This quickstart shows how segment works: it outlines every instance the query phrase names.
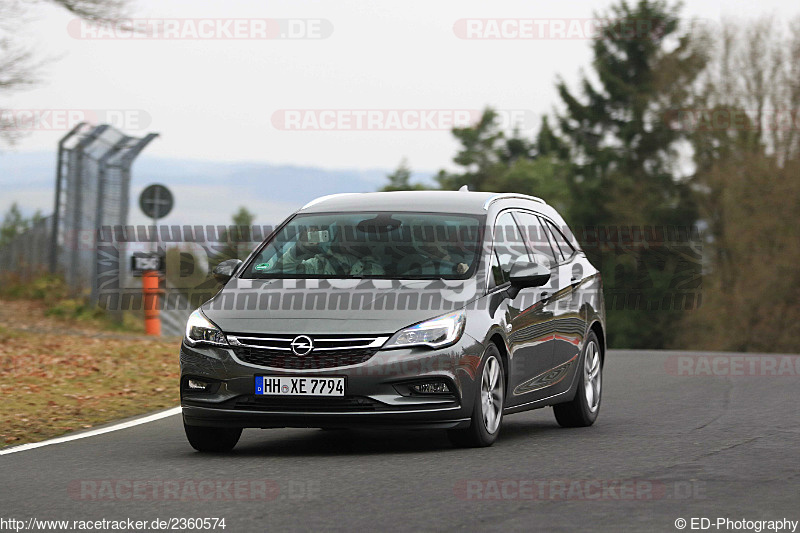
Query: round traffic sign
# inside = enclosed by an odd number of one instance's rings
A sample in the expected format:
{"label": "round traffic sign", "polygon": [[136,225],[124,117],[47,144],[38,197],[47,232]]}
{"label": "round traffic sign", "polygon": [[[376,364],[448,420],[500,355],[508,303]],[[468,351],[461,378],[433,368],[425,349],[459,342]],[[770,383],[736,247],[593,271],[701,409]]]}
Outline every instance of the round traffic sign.
{"label": "round traffic sign", "polygon": [[145,188],[142,192],[139,198],[139,205],[144,214],[150,218],[159,219],[164,217],[170,212],[174,204],[173,194],[165,186],[158,184],[152,184]]}

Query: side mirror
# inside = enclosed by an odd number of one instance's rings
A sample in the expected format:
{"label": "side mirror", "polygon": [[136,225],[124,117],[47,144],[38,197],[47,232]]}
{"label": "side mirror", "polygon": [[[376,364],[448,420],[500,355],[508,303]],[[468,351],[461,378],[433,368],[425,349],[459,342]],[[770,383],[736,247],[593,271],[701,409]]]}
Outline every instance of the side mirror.
{"label": "side mirror", "polygon": [[231,279],[242,263],[242,261],[238,259],[231,259],[219,263],[213,270],[213,274],[216,281],[224,285]]}
{"label": "side mirror", "polygon": [[510,274],[510,282],[511,286],[507,291],[509,298],[515,298],[521,289],[526,288],[539,287],[545,285],[550,279],[551,273],[549,268],[540,263],[534,263],[524,260],[520,260],[513,265]]}

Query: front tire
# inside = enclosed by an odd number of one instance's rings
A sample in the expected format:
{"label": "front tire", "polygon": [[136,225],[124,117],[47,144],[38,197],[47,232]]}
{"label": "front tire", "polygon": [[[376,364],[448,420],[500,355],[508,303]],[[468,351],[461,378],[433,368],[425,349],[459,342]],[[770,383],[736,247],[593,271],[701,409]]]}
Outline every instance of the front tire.
{"label": "front tire", "polygon": [[561,427],[587,427],[592,425],[598,416],[601,402],[602,368],[602,359],[600,345],[595,333],[591,331],[587,337],[581,359],[580,380],[573,400],[569,402],[555,405],[553,407],[556,420]]}
{"label": "front tire", "polygon": [[490,344],[484,355],[484,359],[476,389],[473,411],[470,428],[452,430],[448,430],[448,436],[452,444],[458,447],[487,447],[492,445],[498,437],[502,423],[505,387],[503,363],[496,345]]}
{"label": "front tire", "polygon": [[242,433],[242,428],[220,428],[197,426],[189,426],[184,423],[184,427],[187,438],[191,446],[198,451],[202,452],[215,453],[229,452],[235,447]]}

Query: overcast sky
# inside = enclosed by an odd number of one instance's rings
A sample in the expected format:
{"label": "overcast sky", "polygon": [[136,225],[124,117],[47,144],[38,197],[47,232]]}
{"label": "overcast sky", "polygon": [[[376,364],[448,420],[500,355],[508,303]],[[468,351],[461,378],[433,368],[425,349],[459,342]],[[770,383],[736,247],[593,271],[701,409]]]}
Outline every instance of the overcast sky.
{"label": "overcast sky", "polygon": [[[0,97],[0,109],[129,110],[125,123],[130,134],[158,131],[162,136],[147,149],[148,155],[217,160],[248,160],[339,168],[393,167],[405,156],[415,169],[433,171],[448,165],[456,147],[446,127],[450,110],[476,111],[488,105],[504,110],[527,126],[557,103],[553,82],[559,74],[572,83],[590,63],[589,41],[581,37],[522,40],[461,39],[455,22],[464,18],[588,19],[611,3],[604,1],[541,2],[506,0],[496,2],[435,0],[309,1],[230,0],[215,2],[172,0],[140,0],[132,5],[132,14],[140,19],[217,18],[313,19],[307,29],[323,39],[86,39],[86,27],[77,27],[71,16],[47,5],[30,12],[37,17],[19,27],[18,33],[34,45],[40,56],[53,58],[38,88]],[[390,112],[382,112],[380,125],[366,131],[348,131],[356,117],[337,118],[331,131],[301,131],[280,129],[281,120],[297,120],[299,109],[306,128],[324,117],[314,110],[363,110],[438,110],[437,129],[386,130]],[[795,0],[705,0],[688,2],[683,11],[687,16],[716,21],[723,15],[749,17],[772,13],[783,19],[800,11]],[[13,150],[24,151],[52,150],[63,131],[36,131],[26,136]]]}

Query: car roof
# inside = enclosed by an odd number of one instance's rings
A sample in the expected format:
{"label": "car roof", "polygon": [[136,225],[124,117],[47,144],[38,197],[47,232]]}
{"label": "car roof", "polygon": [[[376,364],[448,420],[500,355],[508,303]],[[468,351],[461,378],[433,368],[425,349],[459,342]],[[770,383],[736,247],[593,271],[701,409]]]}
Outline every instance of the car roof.
{"label": "car roof", "polygon": [[466,214],[485,214],[492,203],[500,200],[517,199],[527,207],[537,204],[543,207],[546,205],[544,201],[534,197],[510,193],[475,192],[467,191],[393,191],[391,192],[345,193],[320,197],[310,202],[300,209],[301,213],[329,212],[376,211],[461,213]]}

